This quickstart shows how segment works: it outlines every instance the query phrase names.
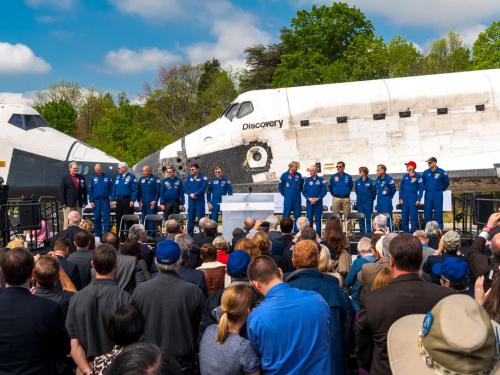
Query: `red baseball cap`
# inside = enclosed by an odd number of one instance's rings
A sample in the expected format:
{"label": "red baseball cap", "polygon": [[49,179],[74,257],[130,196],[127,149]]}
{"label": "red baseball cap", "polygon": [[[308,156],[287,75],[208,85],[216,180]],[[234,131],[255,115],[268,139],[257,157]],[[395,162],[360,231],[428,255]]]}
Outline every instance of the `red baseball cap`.
{"label": "red baseball cap", "polygon": [[404,164],[407,166],[409,165],[413,166],[414,169],[416,169],[417,165],[414,161],[410,161]]}

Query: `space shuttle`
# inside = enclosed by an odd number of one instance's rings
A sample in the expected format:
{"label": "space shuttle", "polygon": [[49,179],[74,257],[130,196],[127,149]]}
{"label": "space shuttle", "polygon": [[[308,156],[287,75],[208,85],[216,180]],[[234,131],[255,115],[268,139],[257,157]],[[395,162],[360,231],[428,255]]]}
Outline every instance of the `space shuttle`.
{"label": "space shuttle", "polygon": [[58,196],[61,177],[68,172],[69,162],[76,161],[79,165],[79,173],[89,178],[89,174],[93,173],[95,164],[100,163],[107,173],[114,174],[117,169],[118,160],[98,149],[92,147],[51,127],[41,116],[38,112],[29,106],[17,104],[0,104],[0,176],[9,187],[11,197],[24,197]]}
{"label": "space shuttle", "polygon": [[211,175],[214,167],[220,166],[239,191],[246,191],[246,186],[252,185],[257,191],[274,191],[279,178],[292,160],[299,161],[301,172],[314,163],[324,177],[334,173],[337,160],[346,162],[346,171],[356,177],[359,166],[366,166],[374,174],[377,164],[386,164],[388,173],[398,180],[406,171],[404,163],[410,160],[417,161],[417,172],[426,169],[425,161],[431,156],[436,156],[439,165],[450,174],[452,191],[485,191],[498,190],[500,160],[500,69],[342,83],[250,91],[240,95],[228,106],[217,120],[168,145],[144,159],[133,168],[138,173],[143,165],[148,164],[161,176],[168,166],[174,166],[178,174],[185,175],[191,162],[200,164],[202,171]]}

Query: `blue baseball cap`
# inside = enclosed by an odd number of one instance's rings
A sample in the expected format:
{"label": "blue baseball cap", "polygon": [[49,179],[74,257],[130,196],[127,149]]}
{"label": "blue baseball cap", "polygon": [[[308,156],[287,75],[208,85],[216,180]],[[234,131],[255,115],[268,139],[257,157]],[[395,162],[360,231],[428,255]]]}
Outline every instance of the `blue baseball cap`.
{"label": "blue baseball cap", "polygon": [[247,275],[247,269],[250,262],[250,257],[246,251],[242,250],[235,250],[229,254],[227,266],[227,274],[234,277],[241,278],[245,278]]}
{"label": "blue baseball cap", "polygon": [[158,263],[165,264],[173,264],[177,262],[180,257],[181,253],[180,248],[178,244],[171,240],[167,239],[157,244],[156,249],[156,259]]}
{"label": "blue baseball cap", "polygon": [[442,277],[452,282],[459,282],[464,281],[468,275],[469,271],[468,263],[463,259],[459,257],[451,256],[448,257],[442,262],[434,264],[432,268],[432,272],[434,275]]}

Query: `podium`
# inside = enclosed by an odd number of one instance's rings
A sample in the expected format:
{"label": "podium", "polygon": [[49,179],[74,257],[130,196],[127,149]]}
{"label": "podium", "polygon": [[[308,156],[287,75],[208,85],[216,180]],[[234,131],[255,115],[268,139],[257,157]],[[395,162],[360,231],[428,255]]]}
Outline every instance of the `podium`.
{"label": "podium", "polygon": [[220,206],[222,214],[222,234],[226,240],[231,241],[233,228],[242,227],[244,219],[249,216],[254,218],[257,220],[266,218],[269,216],[274,214],[274,194],[254,194],[250,193],[245,195],[241,194],[230,196],[223,196]]}

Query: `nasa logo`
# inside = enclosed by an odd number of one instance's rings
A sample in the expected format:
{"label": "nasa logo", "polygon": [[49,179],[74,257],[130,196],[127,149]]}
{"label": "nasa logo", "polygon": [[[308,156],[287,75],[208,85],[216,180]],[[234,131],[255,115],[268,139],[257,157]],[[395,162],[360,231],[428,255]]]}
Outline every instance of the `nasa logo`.
{"label": "nasa logo", "polygon": [[[94,177],[94,182],[98,182],[98,177]],[[106,181],[106,180],[105,179],[105,181]]]}
{"label": "nasa logo", "polygon": [[311,187],[313,185],[313,181],[310,181],[309,184]]}
{"label": "nasa logo", "polygon": [[316,185],[320,185],[320,181],[318,179],[316,182]]}
{"label": "nasa logo", "polygon": [[216,185],[220,182],[218,180],[214,180],[213,183],[214,184]]}
{"label": "nasa logo", "polygon": [[191,179],[188,181],[193,182],[194,181],[193,178],[189,178]]}
{"label": "nasa logo", "polygon": [[104,178],[104,182],[108,182],[110,180],[107,178],[108,177]]}
{"label": "nasa logo", "polygon": [[165,185],[168,187],[170,187],[170,183],[169,182],[165,182]]}
{"label": "nasa logo", "polygon": [[268,121],[257,123],[244,123],[242,127],[242,130],[249,130],[261,128],[276,127],[279,125],[280,130],[281,129],[283,124],[283,120],[270,120],[272,121]]}
{"label": "nasa logo", "polygon": [[145,179],[141,179],[141,183],[144,183],[145,181]]}
{"label": "nasa logo", "polygon": [[339,181],[339,177],[337,176],[334,178],[335,182],[338,182]]}
{"label": "nasa logo", "polygon": [[368,187],[371,185],[368,183],[366,183],[365,186]]}

